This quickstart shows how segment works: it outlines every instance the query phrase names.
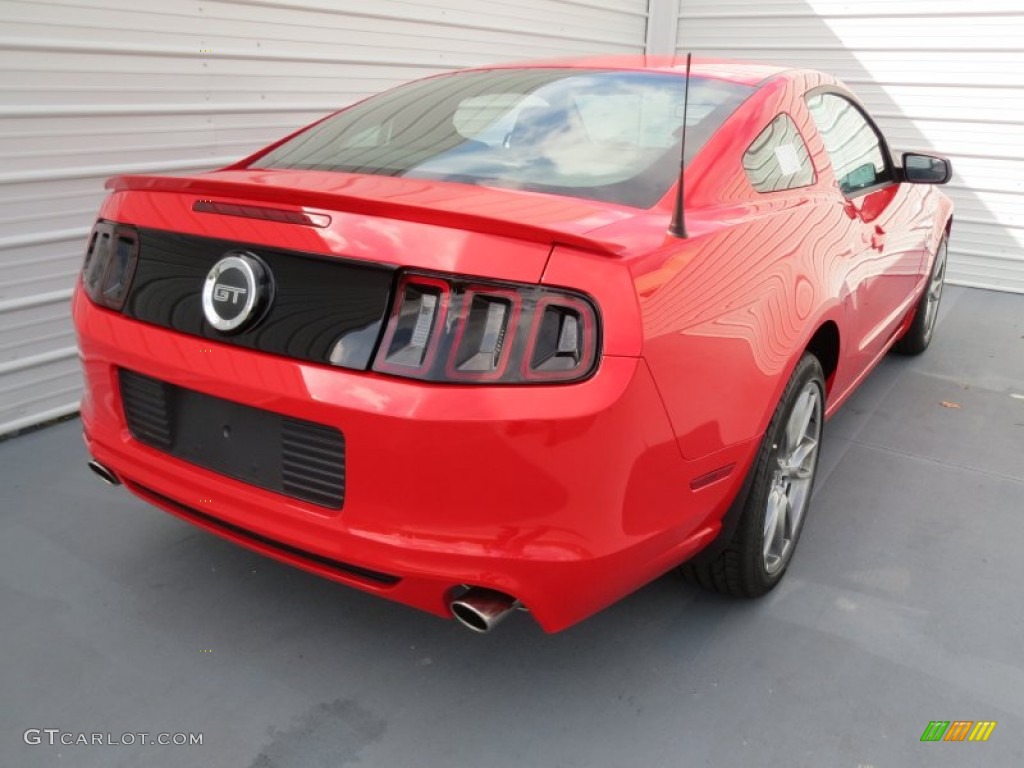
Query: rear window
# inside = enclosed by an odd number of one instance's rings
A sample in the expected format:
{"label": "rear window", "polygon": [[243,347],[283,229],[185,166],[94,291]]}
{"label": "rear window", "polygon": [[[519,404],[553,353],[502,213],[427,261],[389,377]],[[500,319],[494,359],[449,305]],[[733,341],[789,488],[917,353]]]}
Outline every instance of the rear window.
{"label": "rear window", "polygon": [[[252,168],[302,169],[421,178],[544,192],[648,208],[664,196],[677,178],[684,78],[666,73],[584,71],[576,69],[526,69],[460,73],[419,81],[368,99],[309,128],[255,161]],[[687,116],[687,161],[693,157],[726,119],[754,90],[751,86],[692,77]]]}

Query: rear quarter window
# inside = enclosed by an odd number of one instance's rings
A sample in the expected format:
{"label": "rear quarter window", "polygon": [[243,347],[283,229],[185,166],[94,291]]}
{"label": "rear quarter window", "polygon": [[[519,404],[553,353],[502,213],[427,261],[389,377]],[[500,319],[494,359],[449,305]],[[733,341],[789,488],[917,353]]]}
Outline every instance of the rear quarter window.
{"label": "rear quarter window", "polygon": [[792,119],[787,114],[780,114],[754,140],[743,155],[742,163],[750,184],[758,193],[767,193],[810,186],[816,182],[816,176],[805,142]]}

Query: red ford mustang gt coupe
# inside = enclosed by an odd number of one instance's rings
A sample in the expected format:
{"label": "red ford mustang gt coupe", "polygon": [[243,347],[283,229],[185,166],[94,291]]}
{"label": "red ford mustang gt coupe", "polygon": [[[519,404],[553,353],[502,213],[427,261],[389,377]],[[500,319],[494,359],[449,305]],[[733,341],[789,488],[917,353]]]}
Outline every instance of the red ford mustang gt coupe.
{"label": "red ford mustang gt coupe", "polygon": [[763,595],[782,579],[806,519],[825,422],[891,347],[914,355],[929,345],[942,290],[952,205],[935,187],[951,177],[946,159],[911,152],[895,158],[865,108],[837,80],[816,72],[707,60],[692,63],[636,57],[499,66],[426,78],[359,102],[219,171],[186,177],[123,176],[113,179],[91,236],[73,308],[87,385],[80,413],[95,473],[207,531],[326,577],[485,630],[521,606],[548,632],[571,626],[676,566],[707,588],[739,596]]}

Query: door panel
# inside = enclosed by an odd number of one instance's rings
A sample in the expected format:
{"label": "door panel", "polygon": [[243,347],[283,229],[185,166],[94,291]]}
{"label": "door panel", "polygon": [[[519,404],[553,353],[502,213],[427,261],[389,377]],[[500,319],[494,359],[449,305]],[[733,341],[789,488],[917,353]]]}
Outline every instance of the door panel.
{"label": "door panel", "polygon": [[909,307],[921,269],[921,241],[913,229],[915,197],[912,186],[905,184],[892,184],[850,202],[857,207],[857,216],[861,230],[862,256],[871,266],[867,271],[869,282],[865,289],[866,303],[861,319],[860,351],[870,360],[879,354],[898,328]]}
{"label": "door panel", "polygon": [[860,235],[855,238],[849,282],[851,294],[849,330],[855,335],[851,348],[861,367],[869,366],[884,349],[908,309],[922,267],[921,236],[914,223],[921,219],[921,197],[911,185],[898,183],[889,152],[883,138],[868,116],[848,96],[832,91],[818,91],[808,94],[807,105],[826,149],[845,212]]}

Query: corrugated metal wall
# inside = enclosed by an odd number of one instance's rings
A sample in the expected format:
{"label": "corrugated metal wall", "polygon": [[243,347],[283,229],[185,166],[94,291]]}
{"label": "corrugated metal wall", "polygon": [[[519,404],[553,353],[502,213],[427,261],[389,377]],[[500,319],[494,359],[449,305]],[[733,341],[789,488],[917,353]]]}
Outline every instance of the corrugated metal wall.
{"label": "corrugated metal wall", "polygon": [[[643,52],[647,36],[648,0],[523,0],[501,4],[462,0],[222,0],[0,0],[0,434],[76,409],[80,383],[67,305],[87,232],[102,194],[102,180],[115,173],[141,171],[185,172],[224,164],[337,106],[425,74],[498,60],[605,52]],[[659,19],[680,7],[679,50],[813,66],[836,73],[854,87],[872,110],[896,147],[932,148],[953,156],[958,175],[949,189],[958,206],[950,279],[960,283],[1024,292],[1024,5],[1014,0],[864,0],[650,0]]]}
{"label": "corrugated metal wall", "polygon": [[929,148],[952,157],[956,174],[948,189],[957,206],[948,280],[965,285],[1024,292],[1024,4],[1019,0],[767,0],[682,0],[677,42],[679,52],[753,59],[822,69],[840,77],[857,92],[878,121],[894,149]]}
{"label": "corrugated metal wall", "polygon": [[228,163],[324,113],[369,94],[430,73],[502,60],[607,52],[642,53],[645,47],[648,0],[518,0],[514,3],[487,3],[476,0],[224,0],[0,0],[0,434],[76,410],[81,385],[67,305],[105,177],[126,171],[187,172]]}

